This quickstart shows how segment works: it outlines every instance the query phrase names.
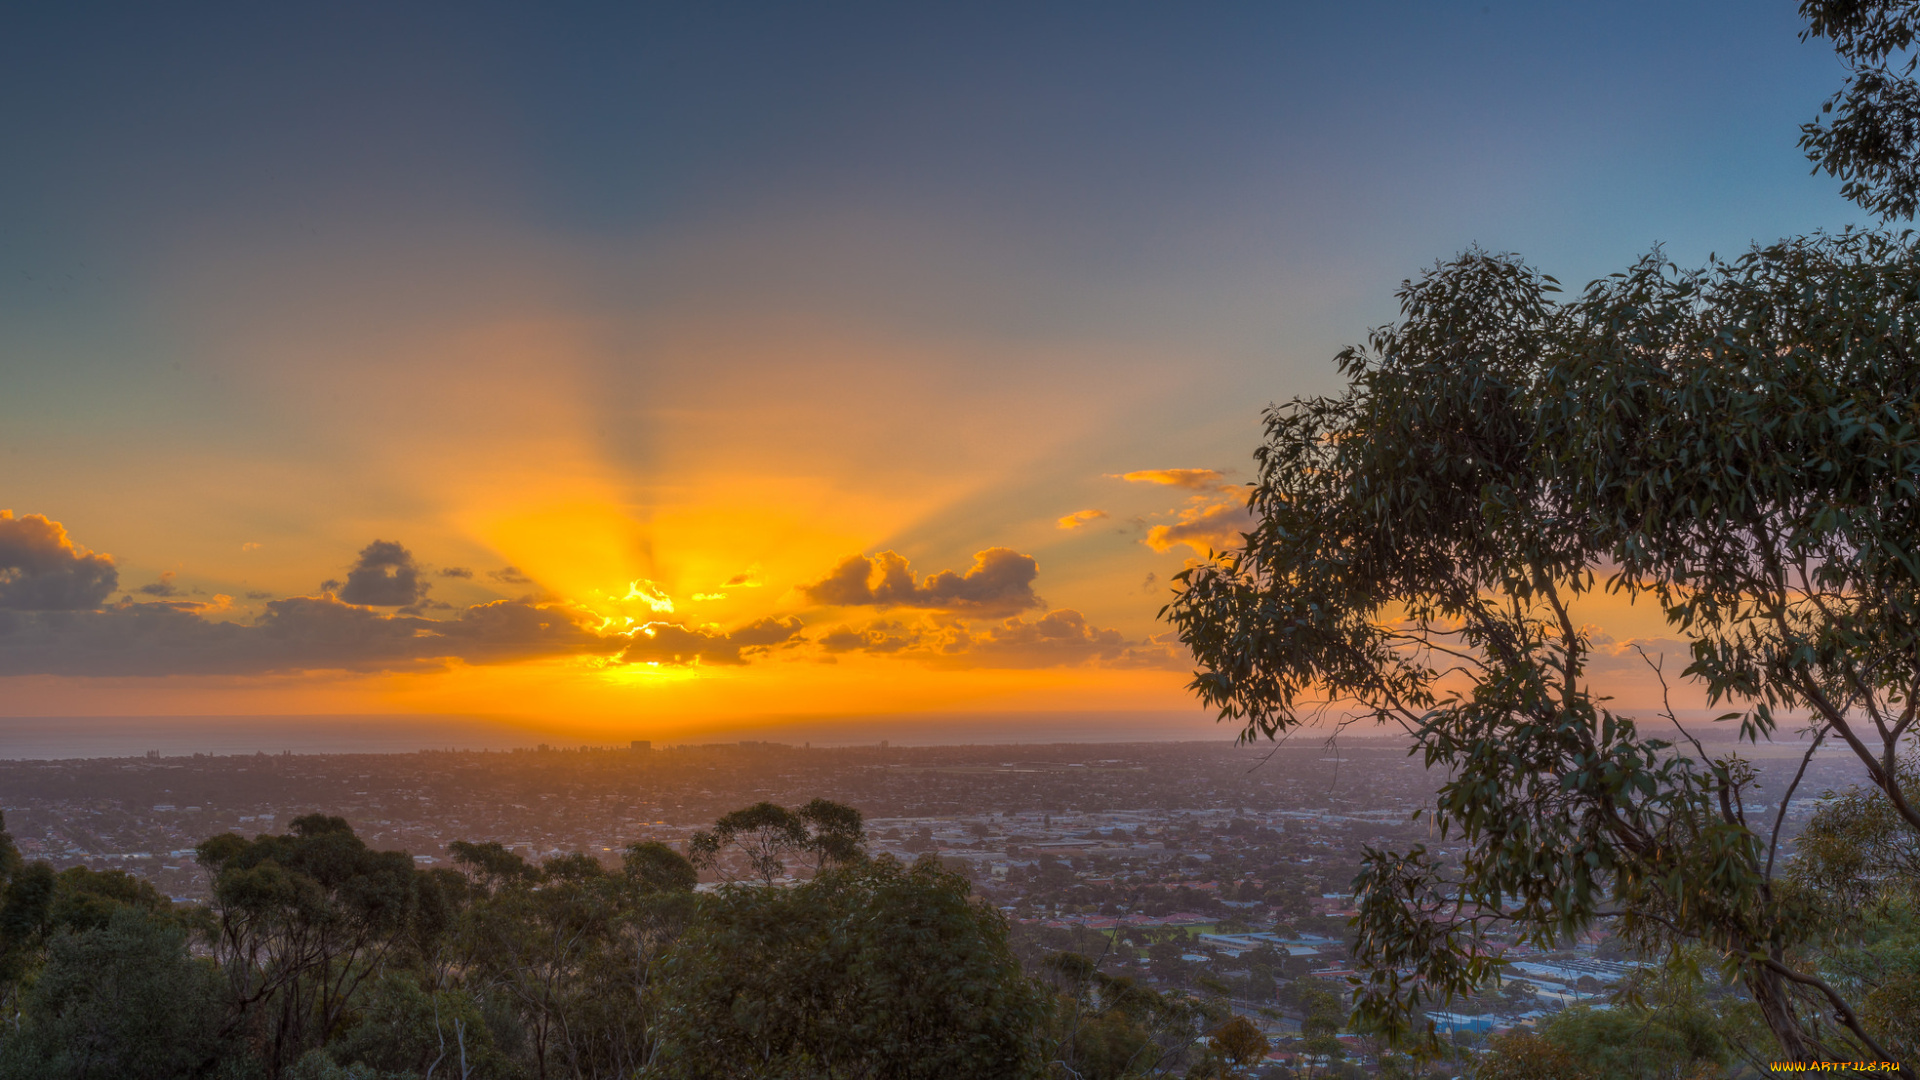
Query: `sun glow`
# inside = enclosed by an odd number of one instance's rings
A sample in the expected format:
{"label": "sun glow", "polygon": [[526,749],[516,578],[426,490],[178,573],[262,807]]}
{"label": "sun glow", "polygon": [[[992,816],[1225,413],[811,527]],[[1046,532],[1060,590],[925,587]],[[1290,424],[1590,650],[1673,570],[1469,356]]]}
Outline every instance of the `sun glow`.
{"label": "sun glow", "polygon": [[673,601],[667,593],[652,581],[646,580],[629,582],[628,592],[622,599],[626,601],[638,600],[644,602],[656,613],[671,613],[675,610]]}

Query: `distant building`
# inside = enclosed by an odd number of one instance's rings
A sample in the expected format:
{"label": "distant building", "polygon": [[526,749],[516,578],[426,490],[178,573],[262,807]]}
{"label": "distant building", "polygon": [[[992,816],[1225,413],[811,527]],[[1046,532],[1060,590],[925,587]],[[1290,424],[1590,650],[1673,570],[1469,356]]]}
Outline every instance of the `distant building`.
{"label": "distant building", "polygon": [[630,750],[635,751],[649,751],[653,748],[650,740],[635,739],[630,742]]}
{"label": "distant building", "polygon": [[1469,1016],[1442,1011],[1433,1011],[1426,1014],[1434,1024],[1436,1032],[1446,1034],[1458,1032],[1486,1033],[1492,1031],[1498,1022],[1495,1018],[1488,1016]]}

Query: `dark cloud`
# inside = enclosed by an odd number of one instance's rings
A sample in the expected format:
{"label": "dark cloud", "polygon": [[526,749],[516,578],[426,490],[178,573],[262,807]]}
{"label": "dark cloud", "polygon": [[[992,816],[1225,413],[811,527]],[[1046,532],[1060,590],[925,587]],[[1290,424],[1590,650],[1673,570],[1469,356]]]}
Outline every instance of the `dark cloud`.
{"label": "dark cloud", "polygon": [[773,650],[803,643],[801,621],[791,617],[762,619],[731,631],[661,622],[623,633],[603,633],[599,618],[565,606],[505,600],[470,607],[445,620],[385,613],[329,596],[277,599],[251,624],[220,620],[232,610],[219,598],[212,604],[181,601],[125,602],[88,612],[0,612],[0,676],[33,674],[75,676],[238,675],[317,670],[402,671],[439,668],[455,662],[482,665],[571,656],[600,656],[610,663],[635,663],[740,665]]}
{"label": "dark cloud", "polygon": [[858,629],[842,626],[834,628],[819,639],[820,646],[830,654],[858,651],[884,655],[930,646],[937,640],[925,628],[897,620],[879,620]]}
{"label": "dark cloud", "polygon": [[532,580],[515,567],[508,566],[498,570],[489,572],[487,576],[494,581],[502,584],[517,585],[531,584]]}
{"label": "dark cloud", "polygon": [[168,571],[161,574],[158,581],[141,586],[137,591],[145,595],[160,597],[174,597],[179,595],[179,591],[173,582],[175,576],[174,572]]}
{"label": "dark cloud", "polygon": [[438,571],[438,575],[445,578],[470,579],[474,578],[474,570],[464,567],[444,567]]}
{"label": "dark cloud", "polygon": [[1031,588],[1038,568],[1034,558],[1000,546],[976,553],[974,564],[962,574],[946,569],[919,581],[905,558],[889,550],[872,557],[856,554],[841,561],[823,580],[801,587],[802,594],[813,603],[828,606],[863,606],[917,608],[984,614],[1007,614],[1043,605]]}
{"label": "dark cloud", "polygon": [[859,651],[877,655],[896,655],[946,667],[989,668],[1029,668],[1075,666],[1180,668],[1186,664],[1185,654],[1170,636],[1132,641],[1116,630],[1095,627],[1074,609],[1057,609],[1030,621],[1015,616],[983,626],[949,618],[917,621],[879,620],[862,627],[838,626],[821,635],[817,644],[830,655]]}
{"label": "dark cloud", "polygon": [[263,600],[271,598],[272,593],[268,591],[248,591],[244,594],[246,599],[251,600]]}
{"label": "dark cloud", "polygon": [[376,539],[361,550],[355,563],[349,571],[345,583],[337,588],[339,599],[348,604],[406,608],[415,607],[424,601],[430,585],[424,581],[410,551],[397,542]]}
{"label": "dark cloud", "polygon": [[21,611],[72,611],[96,608],[111,595],[119,583],[112,557],[96,554],[73,544],[62,525],[36,513],[15,517],[10,510],[0,510],[0,608]]}
{"label": "dark cloud", "polygon": [[435,620],[383,613],[326,596],[289,598],[266,603],[266,610],[252,625],[218,620],[222,606],[180,601],[124,603],[91,612],[22,614],[0,623],[0,674],[145,676],[261,673],[298,670],[406,670],[440,666],[452,659],[483,665],[555,655],[617,653],[626,642],[594,634],[568,613],[541,610],[507,602],[468,609],[455,619]]}
{"label": "dark cloud", "polygon": [[728,633],[714,628],[701,628],[669,623],[652,623],[632,635],[631,642],[620,657],[624,662],[685,663],[699,662],[720,665],[739,665],[777,648],[800,645],[803,641],[801,620],[789,616],[763,618]]}

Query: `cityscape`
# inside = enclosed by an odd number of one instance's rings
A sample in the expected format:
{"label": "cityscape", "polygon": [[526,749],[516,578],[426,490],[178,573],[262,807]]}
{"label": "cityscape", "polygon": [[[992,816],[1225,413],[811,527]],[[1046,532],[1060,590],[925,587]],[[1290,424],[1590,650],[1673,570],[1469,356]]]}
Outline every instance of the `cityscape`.
{"label": "cityscape", "polygon": [[[729,811],[763,800],[791,806],[824,796],[863,811],[870,851],[910,861],[929,855],[968,877],[977,895],[1005,914],[1022,964],[1036,972],[1062,951],[1087,955],[1104,971],[1162,989],[1219,996],[1274,1040],[1274,1062],[1291,1062],[1303,1017],[1296,985],[1344,988],[1348,976],[1352,884],[1364,848],[1426,842],[1444,858],[1453,852],[1414,812],[1429,806],[1437,781],[1414,756],[1385,739],[1350,738],[1236,746],[1226,742],[915,747],[790,745],[766,741],[676,746],[592,746],[373,754],[206,755],[0,762],[0,808],[22,854],[65,867],[126,871],[148,880],[180,906],[207,902],[209,877],[193,849],[210,835],[274,833],[307,812],[342,815],[371,847],[408,853],[420,867],[448,866],[453,841],[496,841],[531,862],[582,851],[612,867],[629,844],[653,840],[684,850],[691,837]],[[1643,961],[1628,954],[1602,929],[1580,934],[1557,953],[1504,944],[1508,968],[1500,991],[1430,1015],[1439,1031],[1469,1039],[1500,1034],[1577,1003],[1600,1008]],[[1760,756],[1761,790],[1783,790],[1795,760],[1780,753]],[[1801,783],[1814,791],[1845,777],[1845,763],[1821,756]],[[1783,817],[1790,835],[1813,812],[1818,800],[1802,799]],[[1368,1040],[1344,1034],[1355,1062],[1367,1062]],[[707,889],[732,877],[723,866],[704,875]]]}

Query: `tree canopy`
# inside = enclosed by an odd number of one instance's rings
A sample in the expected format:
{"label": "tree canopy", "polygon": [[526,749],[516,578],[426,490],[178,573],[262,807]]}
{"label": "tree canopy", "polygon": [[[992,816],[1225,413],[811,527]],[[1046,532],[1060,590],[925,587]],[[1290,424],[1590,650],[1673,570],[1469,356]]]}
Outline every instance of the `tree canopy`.
{"label": "tree canopy", "polygon": [[1398,1034],[1422,1004],[1473,992],[1498,976],[1483,936],[1495,924],[1549,945],[1610,916],[1646,948],[1709,943],[1745,983],[1788,1057],[1885,1055],[1846,997],[1808,968],[1798,953],[1816,921],[1803,897],[1775,880],[1779,824],[1748,815],[1753,770],[1734,755],[1711,755],[1679,725],[1664,739],[1612,708],[1590,674],[1596,646],[1581,605],[1598,590],[1653,605],[1691,646],[1685,671],[1755,739],[1769,737],[1787,715],[1849,748],[1878,796],[1906,828],[1920,827],[1913,790],[1895,765],[1920,700],[1920,359],[1920,262],[1910,239],[1854,231],[1792,240],[1684,271],[1655,254],[1563,301],[1557,282],[1512,257],[1473,251],[1403,286],[1400,321],[1338,357],[1348,392],[1270,408],[1244,546],[1184,572],[1167,614],[1201,666],[1193,688],[1248,737],[1277,735],[1329,711],[1400,724],[1447,777],[1433,814],[1441,836],[1460,835],[1469,853],[1452,867],[1424,849],[1370,852],[1358,886],[1359,1014]]}
{"label": "tree canopy", "polygon": [[[712,853],[773,838],[741,856],[755,876],[702,889],[692,861],[659,841],[634,842],[613,865],[582,851],[532,861],[500,842],[453,842],[454,868],[419,869],[408,854],[372,850],[343,819],[317,814],[295,818],[286,834],[212,836],[196,849],[213,887],[211,906],[175,906],[133,875],[24,862],[0,827],[0,1077],[249,1080],[526,1080],[714,1076],[1040,1077],[1054,1004],[1011,954],[1005,918],[973,896],[969,882],[928,857],[910,865],[866,854],[857,809],[818,798],[795,811],[766,803],[724,816],[706,836],[727,838]],[[783,885],[759,860],[798,857],[811,861],[812,877]]]}

